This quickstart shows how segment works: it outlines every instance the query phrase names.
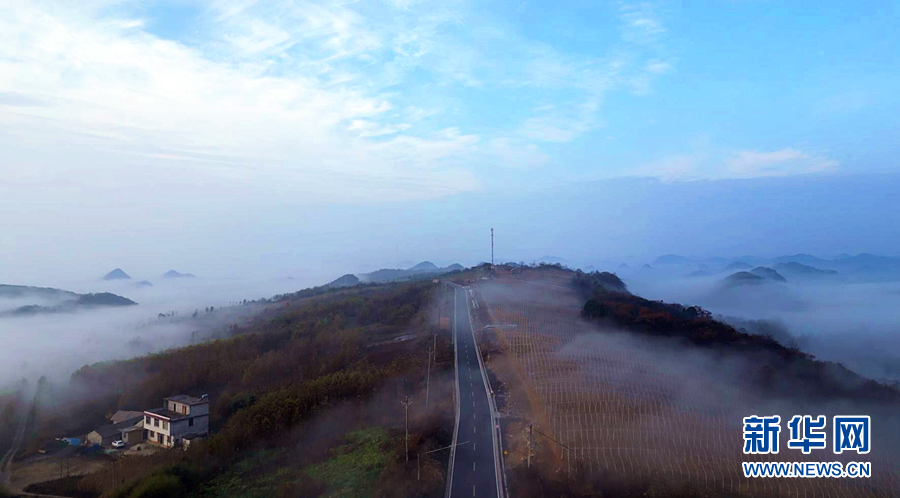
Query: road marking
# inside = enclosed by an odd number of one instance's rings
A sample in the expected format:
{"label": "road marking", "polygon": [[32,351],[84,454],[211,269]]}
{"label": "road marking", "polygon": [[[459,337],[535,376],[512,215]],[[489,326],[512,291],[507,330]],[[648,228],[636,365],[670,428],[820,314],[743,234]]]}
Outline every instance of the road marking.
{"label": "road marking", "polygon": [[477,432],[476,431],[476,426],[473,426],[473,433]]}
{"label": "road marking", "polygon": [[473,485],[473,498],[476,495],[475,490],[475,485]]}

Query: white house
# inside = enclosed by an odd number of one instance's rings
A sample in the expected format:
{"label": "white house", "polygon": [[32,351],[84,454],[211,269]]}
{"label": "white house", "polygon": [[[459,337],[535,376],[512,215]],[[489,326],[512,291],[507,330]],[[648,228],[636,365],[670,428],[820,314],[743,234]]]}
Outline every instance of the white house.
{"label": "white house", "polygon": [[144,437],[147,441],[167,447],[183,446],[185,438],[193,439],[199,436],[207,436],[209,432],[209,398],[205,395],[199,398],[185,395],[164,398],[163,407],[144,411]]}

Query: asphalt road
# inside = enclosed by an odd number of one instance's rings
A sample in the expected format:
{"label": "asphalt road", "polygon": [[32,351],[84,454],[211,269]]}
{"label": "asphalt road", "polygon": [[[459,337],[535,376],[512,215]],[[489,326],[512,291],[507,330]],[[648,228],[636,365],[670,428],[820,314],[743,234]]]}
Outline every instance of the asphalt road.
{"label": "asphalt road", "polygon": [[492,434],[492,425],[487,388],[483,379],[478,358],[468,310],[471,299],[464,288],[455,287],[454,333],[457,341],[457,369],[459,388],[459,421],[457,439],[458,443],[469,442],[456,447],[449,495],[455,498],[470,497],[498,497],[498,481],[495,449]]}

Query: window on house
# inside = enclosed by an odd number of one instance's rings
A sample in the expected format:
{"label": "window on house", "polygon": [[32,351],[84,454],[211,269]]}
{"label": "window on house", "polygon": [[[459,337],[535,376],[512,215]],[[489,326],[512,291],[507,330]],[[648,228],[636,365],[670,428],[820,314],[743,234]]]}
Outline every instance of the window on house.
{"label": "window on house", "polygon": [[150,423],[150,418],[149,416],[145,416],[145,423]]}
{"label": "window on house", "polygon": [[190,419],[189,420],[189,426],[193,427],[194,423],[194,419],[192,418]]}
{"label": "window on house", "polygon": [[168,422],[164,421],[163,422],[163,428],[164,430],[168,430]]}
{"label": "window on house", "polygon": [[155,427],[159,427],[159,419],[155,419],[154,417],[154,425]]}

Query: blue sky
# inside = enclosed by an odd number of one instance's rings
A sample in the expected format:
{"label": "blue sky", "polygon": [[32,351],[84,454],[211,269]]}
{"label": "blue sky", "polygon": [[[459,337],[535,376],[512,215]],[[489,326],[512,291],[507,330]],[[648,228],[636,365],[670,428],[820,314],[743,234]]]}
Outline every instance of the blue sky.
{"label": "blue sky", "polygon": [[[684,4],[680,2],[487,2],[398,0],[377,2],[207,0],[50,2],[10,1],[0,13],[0,147],[4,152],[0,206],[10,213],[23,205],[36,206],[9,228],[22,241],[32,242],[34,222],[64,215],[118,227],[127,223],[108,214],[109,205],[167,213],[167,219],[184,228],[193,211],[212,216],[236,202],[258,212],[296,201],[374,204],[387,201],[434,201],[465,193],[524,192],[588,181],[637,176],[668,182],[872,174],[897,171],[900,70],[900,8],[896,2],[812,2],[725,1]],[[140,231],[160,230],[161,220],[141,220]]]}

